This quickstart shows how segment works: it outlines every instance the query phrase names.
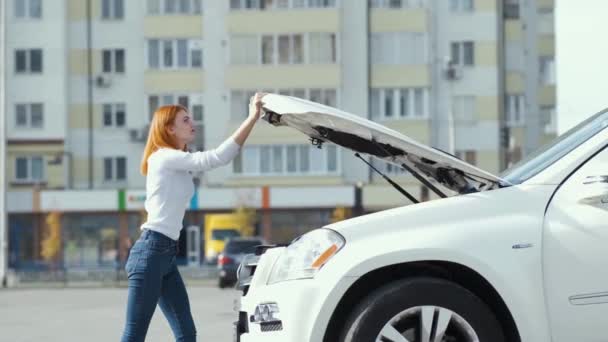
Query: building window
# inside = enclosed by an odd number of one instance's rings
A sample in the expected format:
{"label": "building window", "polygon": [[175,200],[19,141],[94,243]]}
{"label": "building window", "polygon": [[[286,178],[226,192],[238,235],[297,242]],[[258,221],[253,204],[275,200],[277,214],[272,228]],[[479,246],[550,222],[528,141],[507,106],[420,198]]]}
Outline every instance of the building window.
{"label": "building window", "polygon": [[230,58],[232,64],[272,64],[274,60],[274,45],[273,36],[266,36],[260,37],[253,35],[236,35],[231,38],[231,54]]}
{"label": "building window", "polygon": [[108,182],[115,181],[125,181],[127,177],[126,176],[126,157],[106,157],[103,159],[104,163],[104,181]]}
{"label": "building window", "polygon": [[44,158],[41,156],[21,156],[16,158],[15,163],[15,181],[21,183],[36,183],[43,182],[45,173],[44,166]]}
{"label": "building window", "polygon": [[453,12],[461,12],[465,13],[468,12],[472,12],[474,9],[473,0],[450,0],[449,7],[450,5],[450,11]]}
{"label": "building window", "polygon": [[106,50],[102,50],[102,69],[104,73],[125,73],[125,49],[108,49]]}
{"label": "building window", "polygon": [[377,159],[373,159],[372,161],[372,165],[373,165],[379,170],[385,174],[395,176],[401,176],[409,174],[404,168],[396,164],[392,163],[386,162],[383,160]]}
{"label": "building window", "polygon": [[311,0],[305,1],[299,0],[292,0],[292,7],[297,8],[301,8],[307,6],[310,8],[319,8],[336,7],[336,0]]}
{"label": "building window", "polygon": [[508,150],[506,154],[507,164],[507,168],[508,168],[517,163],[521,160],[523,155],[521,146],[514,146]]}
{"label": "building window", "polygon": [[124,18],[124,0],[102,0],[102,19],[107,19],[116,20]]}
{"label": "building window", "polygon": [[476,166],[477,164],[477,152],[473,150],[463,150],[461,151],[456,151],[455,153],[456,157],[472,165]]}
{"label": "building window", "polygon": [[15,18],[21,18],[40,19],[42,16],[42,0],[14,0]]}
{"label": "building window", "polygon": [[517,95],[506,95],[505,100],[505,106],[506,120],[507,126],[511,127],[520,126],[524,124],[525,105],[525,100],[524,95],[521,94]]}
{"label": "building window", "polygon": [[189,109],[196,125],[202,125],[204,120],[204,108],[202,98],[202,94],[148,94],[148,106],[149,118],[151,122],[154,112],[161,106],[179,104]]}
{"label": "building window", "polygon": [[555,61],[553,56],[545,56],[544,57],[540,57],[539,62],[539,75],[541,84],[546,85],[554,85],[556,82]]}
{"label": "building window", "polygon": [[327,64],[336,62],[336,35],[333,33],[309,33],[309,41],[308,45],[309,49],[309,63],[314,64]]}
{"label": "building window", "polygon": [[148,67],[151,69],[175,69],[198,68],[202,68],[203,64],[202,42],[198,40],[178,39],[169,40],[147,39],[148,53]]}
{"label": "building window", "polygon": [[471,124],[476,122],[476,105],[475,96],[454,96],[452,102],[452,111],[454,122],[458,123]]}
{"label": "building window", "polygon": [[557,133],[557,122],[555,106],[540,106],[541,123],[544,128],[545,134],[553,134]]}
{"label": "building window", "polygon": [[519,19],[520,15],[520,7],[519,0],[504,0],[504,6],[503,11],[505,20],[506,19]]}
{"label": "building window", "polygon": [[247,117],[248,115],[250,98],[255,95],[256,91],[252,90],[231,90],[231,116],[235,121],[239,121]]}
{"label": "building window", "polygon": [[538,24],[537,26],[539,34],[544,35],[550,35],[554,33],[554,27],[555,19],[554,12],[553,8],[550,7],[546,8],[538,8]]}
{"label": "building window", "polygon": [[202,0],[147,0],[147,13],[150,15],[197,15],[202,13]]}
{"label": "building window", "polygon": [[402,32],[380,32],[378,33],[372,33],[371,40],[372,62],[374,64],[407,65],[427,64],[426,35],[422,33]]}
{"label": "building window", "polygon": [[230,62],[235,65],[258,64],[260,63],[259,37],[254,35],[233,35],[230,39]]}
{"label": "building window", "polygon": [[370,99],[370,112],[372,119],[380,120],[404,118],[415,119],[424,119],[428,117],[428,88],[376,88],[371,90]]}
{"label": "building window", "polygon": [[43,73],[43,54],[42,49],[16,49],[15,52],[15,73]]}
{"label": "building window", "polygon": [[278,35],[278,64],[301,64],[304,58],[303,55],[303,40],[301,34],[297,34],[293,35]]}
{"label": "building window", "polygon": [[408,172],[402,168],[404,167],[401,167],[392,163],[385,163],[387,162],[384,163],[385,167],[385,174],[394,175],[406,175],[407,173]]}
{"label": "building window", "polygon": [[103,127],[124,127],[126,119],[126,105],[123,103],[118,103],[114,104],[103,104]]}
{"label": "building window", "polygon": [[426,4],[425,5],[426,0],[369,0],[369,6],[372,8],[398,9],[407,8],[424,8]]}
{"label": "building window", "polygon": [[[276,93],[282,95],[291,96],[323,104],[334,108],[338,106],[338,97],[336,89],[316,88],[311,88],[307,89],[303,88],[297,89],[264,89],[264,92],[271,93]],[[250,98],[255,95],[256,91],[254,90],[232,90],[230,102],[231,104],[231,116],[234,121],[239,121],[247,117]]]}
{"label": "building window", "polygon": [[336,0],[230,0],[230,10],[274,10],[308,8],[331,8],[336,7]]}
{"label": "building window", "polygon": [[252,176],[277,176],[300,175],[317,175],[338,174],[341,169],[341,165],[339,151],[335,145],[328,145],[322,149],[309,145],[269,145],[255,146],[248,145],[243,148],[242,153],[237,156],[233,162],[233,174]]}
{"label": "building window", "polygon": [[18,128],[43,128],[44,122],[44,107],[42,103],[31,103],[27,104],[15,104],[15,126]]}
{"label": "building window", "polygon": [[456,65],[465,66],[473,66],[475,58],[474,57],[474,43],[470,41],[466,41],[462,42],[451,42],[451,58],[452,62]]}
{"label": "building window", "polygon": [[252,35],[239,35],[231,36],[231,43],[230,58],[231,64],[304,64],[331,64],[336,63],[337,58],[336,41],[336,37],[334,33],[301,33],[297,34],[265,35],[260,36]]}

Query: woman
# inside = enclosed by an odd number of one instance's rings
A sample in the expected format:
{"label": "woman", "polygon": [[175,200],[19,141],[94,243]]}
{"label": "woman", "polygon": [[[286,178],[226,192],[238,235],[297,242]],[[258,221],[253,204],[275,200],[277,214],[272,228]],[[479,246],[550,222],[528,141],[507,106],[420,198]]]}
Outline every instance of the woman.
{"label": "woman", "polygon": [[125,268],[129,284],[126,323],[122,341],[144,341],[150,321],[158,303],[173,331],[176,341],[196,341],[196,332],[191,313],[186,289],[175,263],[179,236],[186,207],[194,192],[193,185],[192,172],[209,170],[229,163],[238,153],[260,116],[263,94],[256,94],[251,100],[249,107],[249,116],[235,132],[215,150],[191,153],[187,152],[187,145],[195,139],[195,132],[191,115],[185,107],[177,105],[160,107],[154,114],[151,125],[141,164],[141,171],[146,177],[146,198],[145,207],[148,214],[147,220],[141,227],[142,233],[131,249]]}

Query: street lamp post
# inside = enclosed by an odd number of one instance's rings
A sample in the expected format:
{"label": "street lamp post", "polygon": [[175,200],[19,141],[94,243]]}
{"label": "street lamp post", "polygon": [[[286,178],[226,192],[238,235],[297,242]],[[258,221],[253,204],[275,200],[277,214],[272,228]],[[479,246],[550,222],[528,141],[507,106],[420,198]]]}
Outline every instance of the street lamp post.
{"label": "street lamp post", "polygon": [[454,110],[452,85],[454,81],[460,79],[460,71],[457,65],[452,61],[450,57],[447,57],[445,64],[445,78],[448,82],[447,107],[447,120],[448,132],[448,152],[452,154],[456,154],[455,133],[456,130],[453,110]]}
{"label": "street lamp post", "polygon": [[[6,165],[6,123],[5,100],[5,69],[6,63],[5,58],[5,43],[6,45],[5,32],[6,26],[5,22],[6,14],[5,0],[0,0],[0,161]],[[0,287],[5,287],[7,283],[8,255],[8,226],[6,202],[6,168],[1,166],[0,171]]]}

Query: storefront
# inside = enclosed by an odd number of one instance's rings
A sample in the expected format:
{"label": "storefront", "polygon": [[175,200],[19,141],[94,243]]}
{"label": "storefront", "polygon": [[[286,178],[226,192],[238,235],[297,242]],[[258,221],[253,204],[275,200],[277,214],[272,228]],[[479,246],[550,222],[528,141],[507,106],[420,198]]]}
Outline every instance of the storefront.
{"label": "storefront", "polygon": [[[97,190],[93,191],[49,191],[35,192],[21,191],[8,193],[9,215],[9,267],[18,270],[39,270],[117,268],[123,267],[130,248],[139,236],[141,224],[146,221],[145,202],[145,192],[141,190]],[[182,265],[200,263],[203,258],[199,255],[203,250],[203,225],[205,213],[229,212],[241,206],[256,210],[256,233],[272,243],[285,243],[308,231],[329,224],[334,218],[336,208],[352,208],[354,201],[354,192],[352,186],[335,186],[331,187],[312,187],[203,188],[196,192],[187,209],[180,238],[180,249],[177,260]]]}

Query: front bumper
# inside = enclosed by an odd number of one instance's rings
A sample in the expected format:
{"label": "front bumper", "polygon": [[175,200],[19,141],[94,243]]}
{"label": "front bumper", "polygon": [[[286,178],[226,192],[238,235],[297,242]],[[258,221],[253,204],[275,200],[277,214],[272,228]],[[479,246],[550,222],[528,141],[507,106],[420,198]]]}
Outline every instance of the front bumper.
{"label": "front bumper", "polygon": [[[259,341],[270,342],[277,341],[286,342],[312,341],[311,333],[313,324],[318,318],[320,306],[323,300],[320,290],[312,279],[289,281],[250,289],[248,295],[241,298],[240,305],[236,306],[239,313],[239,326],[244,328],[238,342],[255,342]],[[252,322],[254,313],[258,304],[273,303],[277,305],[280,310],[278,316],[280,321],[268,325]]]}
{"label": "front bumper", "polygon": [[[351,278],[337,278],[325,277],[320,274],[315,279],[304,279],[285,281],[270,285],[267,282],[271,269],[282,250],[278,248],[266,252],[260,259],[248,289],[236,304],[235,309],[239,314],[239,321],[235,323],[235,341],[244,342],[279,342],[297,342],[322,341],[328,323],[334,310],[342,296],[355,279]],[[271,324],[253,322],[256,307],[265,304],[275,304],[278,308],[277,320]]]}

